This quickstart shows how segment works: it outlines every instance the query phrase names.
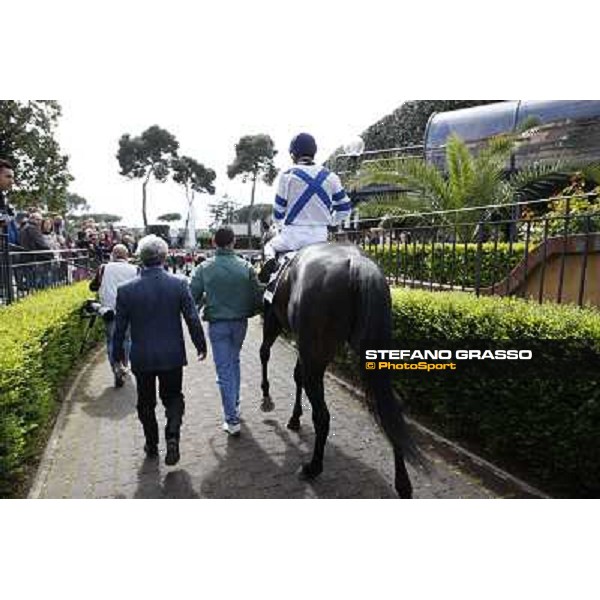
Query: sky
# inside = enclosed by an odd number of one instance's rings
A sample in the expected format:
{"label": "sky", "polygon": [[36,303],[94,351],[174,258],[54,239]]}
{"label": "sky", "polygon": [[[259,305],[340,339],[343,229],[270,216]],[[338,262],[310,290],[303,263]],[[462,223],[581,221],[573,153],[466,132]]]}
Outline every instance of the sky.
{"label": "sky", "polygon": [[[260,82],[259,92],[249,96],[235,94],[226,88],[219,94],[209,94],[200,98],[175,95],[170,99],[146,98],[133,96],[103,99],[99,102],[92,99],[58,98],[63,110],[57,134],[63,152],[69,155],[70,170],[75,179],[69,190],[86,198],[93,212],[104,212],[122,215],[124,224],[141,225],[142,180],[129,180],[120,175],[116,155],[120,136],[126,132],[136,137],[149,126],[156,124],[174,133],[180,144],[179,154],[191,156],[217,172],[215,196],[197,195],[195,203],[198,227],[205,227],[209,221],[208,204],[216,202],[224,193],[244,205],[250,202],[251,184],[229,179],[225,170],[235,155],[235,144],[243,134],[267,133],[272,137],[278,150],[276,165],[284,169],[290,160],[287,150],[291,139],[297,132],[308,131],[314,135],[318,144],[317,160],[323,161],[336,148],[350,141],[371,124],[400,105],[402,101],[392,93],[369,102],[360,94],[354,94],[341,111],[335,97],[311,102],[299,98],[282,106],[276,92],[278,81],[266,78]],[[187,207],[183,188],[171,182],[161,183],[152,180],[148,187],[148,213],[150,222],[156,222],[156,217],[167,212],[179,212],[185,218]],[[272,203],[275,187],[262,184],[257,187],[256,202]]]}
{"label": "sky", "polygon": [[[14,49],[4,70],[2,95],[7,98],[57,98],[64,109],[57,135],[75,179],[70,190],[87,198],[94,212],[119,213],[125,224],[141,225],[141,182],[121,178],[115,156],[121,134],[138,135],[154,123],[172,132],[180,142],[180,151],[217,171],[217,196],[226,193],[242,203],[248,203],[251,187],[227,180],[226,167],[233,159],[235,142],[244,134],[268,133],[278,148],[277,167],[285,167],[289,160],[287,149],[292,136],[304,130],[316,136],[319,160],[409,99],[522,98],[534,82],[540,98],[556,97],[556,70],[565,53],[560,45],[544,44],[544,61],[535,61],[536,78],[532,79],[530,65],[540,47],[510,44],[505,34],[515,30],[514,13],[518,10],[521,22],[539,17],[536,10],[514,0],[508,0],[494,14],[493,27],[474,27],[477,16],[490,25],[486,15],[456,3],[400,3],[377,0],[353,2],[261,0],[212,2],[107,0],[103,2],[70,3],[60,0],[49,3],[21,0],[13,5],[2,33],[3,47]],[[153,182],[149,187],[148,210],[150,222],[162,213],[187,211],[182,188]],[[559,90],[580,98],[576,63],[569,64],[569,85]],[[199,225],[206,225],[208,199],[198,198]],[[272,202],[273,189],[260,185],[256,202]],[[582,56],[593,43],[591,37],[580,42]]]}
{"label": "sky", "polygon": [[[72,11],[89,24],[85,31],[70,28],[68,37],[51,36],[52,45],[62,47],[60,68],[53,67],[49,82],[64,110],[57,135],[64,153],[70,155],[70,169],[75,178],[70,190],[87,198],[93,211],[122,214],[124,224],[141,225],[141,182],[121,178],[115,156],[121,134],[138,135],[154,123],[174,133],[180,144],[180,153],[191,156],[217,172],[216,197],[226,193],[244,205],[249,202],[251,186],[227,179],[226,167],[234,159],[234,145],[243,134],[264,133],[271,135],[279,152],[275,163],[281,168],[289,164],[288,145],[293,136],[303,130],[314,134],[319,148],[317,161],[325,160],[329,153],[399,106],[405,97],[400,82],[382,76],[382,66],[376,56],[358,60],[368,30],[350,32],[362,29],[364,10],[354,13],[350,2],[342,14],[336,5],[310,0],[297,4],[259,0],[244,3],[227,0],[195,6],[176,0],[167,4],[149,0],[141,13],[128,2],[109,2],[99,5],[73,6]],[[148,209],[150,223],[165,212],[186,212],[184,191],[173,184],[149,184]],[[197,199],[198,226],[208,225],[208,203],[215,200],[204,196]],[[255,202],[273,202],[274,188],[260,185]],[[396,28],[382,21],[378,31],[396,33]],[[45,6],[42,10],[51,18],[54,9]],[[42,27],[36,35],[48,35]]]}

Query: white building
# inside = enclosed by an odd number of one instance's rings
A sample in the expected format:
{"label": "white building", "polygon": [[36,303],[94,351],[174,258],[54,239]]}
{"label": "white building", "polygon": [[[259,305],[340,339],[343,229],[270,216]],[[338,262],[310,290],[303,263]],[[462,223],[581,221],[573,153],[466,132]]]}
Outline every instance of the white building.
{"label": "white building", "polygon": [[[246,236],[248,231],[248,227],[247,223],[233,223],[229,225],[233,230],[236,236]],[[261,220],[253,221],[251,231],[253,236],[260,237],[262,236]]]}

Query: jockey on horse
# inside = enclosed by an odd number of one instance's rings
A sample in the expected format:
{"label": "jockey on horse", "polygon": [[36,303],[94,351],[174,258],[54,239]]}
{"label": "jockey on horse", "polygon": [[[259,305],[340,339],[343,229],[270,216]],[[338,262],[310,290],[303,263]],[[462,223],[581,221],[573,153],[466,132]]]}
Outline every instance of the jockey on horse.
{"label": "jockey on horse", "polygon": [[[315,165],[316,143],[312,136],[301,132],[292,141],[289,150],[295,165],[281,176],[274,206],[274,220],[283,225],[281,232],[265,245],[265,255],[268,259],[258,278],[265,283],[278,268],[276,253],[301,250],[292,259],[284,263],[275,279],[269,282],[265,294],[263,321],[263,338],[260,350],[262,373],[262,394],[261,410],[268,412],[274,409],[268,377],[268,365],[272,346],[281,332],[286,331],[295,339],[298,357],[294,371],[296,397],[293,412],[287,426],[291,431],[299,431],[302,412],[302,394],[304,389],[311,405],[315,435],[312,459],[300,469],[301,479],[312,480],[323,471],[324,452],[329,432],[330,416],[325,398],[324,375],[338,348],[347,342],[360,357],[361,343],[371,339],[386,343],[392,339],[391,294],[382,270],[354,244],[327,244],[328,227],[336,225],[350,214],[351,205],[338,176],[322,166]],[[399,497],[412,497],[412,485],[406,468],[405,457],[417,464],[422,464],[420,452],[413,442],[405,423],[401,401],[394,391],[389,372],[365,372],[366,398],[393,447],[395,466],[395,486]]]}
{"label": "jockey on horse", "polygon": [[298,250],[307,245],[327,241],[328,227],[335,226],[350,215],[351,204],[338,176],[324,167],[314,163],[317,146],[314,137],[307,133],[300,133],[292,139],[289,150],[294,166],[283,173],[280,178],[273,208],[274,223],[281,228],[279,233],[272,238],[265,246],[264,251],[266,262],[260,277],[264,281],[277,270],[277,254]]}

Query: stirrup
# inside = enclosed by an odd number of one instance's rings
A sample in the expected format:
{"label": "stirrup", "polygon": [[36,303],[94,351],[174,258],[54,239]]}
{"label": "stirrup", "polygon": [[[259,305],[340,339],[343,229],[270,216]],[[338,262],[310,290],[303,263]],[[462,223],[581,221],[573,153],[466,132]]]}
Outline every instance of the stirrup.
{"label": "stirrup", "polygon": [[278,277],[279,269],[278,269],[270,275],[270,278],[267,284],[263,295],[263,299],[268,303],[272,303],[273,299],[277,286]]}
{"label": "stirrup", "polygon": [[268,304],[272,303],[281,275],[296,253],[296,251],[291,251],[279,255],[273,259],[269,259],[265,265],[268,263],[275,264],[276,267],[273,272],[269,274],[269,278],[263,297]]}

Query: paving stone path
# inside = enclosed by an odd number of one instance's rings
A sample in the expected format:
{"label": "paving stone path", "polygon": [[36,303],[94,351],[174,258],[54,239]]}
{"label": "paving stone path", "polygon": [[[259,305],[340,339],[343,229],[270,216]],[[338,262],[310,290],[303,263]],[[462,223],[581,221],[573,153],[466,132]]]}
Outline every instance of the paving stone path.
{"label": "paving stone path", "polygon": [[[332,417],[330,435],[325,455],[325,470],[315,482],[305,483],[296,476],[299,466],[310,457],[314,435],[308,400],[303,399],[303,426],[298,434],[285,428],[292,409],[294,394],[293,369],[295,362],[294,349],[280,340],[274,345],[270,365],[271,391],[276,407],[272,413],[262,413],[259,408],[260,390],[260,363],[258,351],[261,339],[260,320],[254,317],[250,323],[242,355],[242,435],[231,439],[221,430],[222,416],[212,356],[202,363],[192,362],[184,371],[185,414],[181,438],[181,462],[172,468],[164,465],[164,412],[159,400],[157,412],[161,434],[160,459],[146,459],[143,450],[143,433],[135,412],[135,381],[129,378],[122,390],[112,388],[112,376],[104,352],[97,352],[75,387],[60,419],[30,495],[42,498],[394,498],[392,450],[361,401],[329,377],[326,381],[326,396]],[[434,465],[432,476],[410,469],[416,498],[490,498],[496,495],[481,483],[440,458],[431,448],[424,448]],[[193,357],[192,346],[188,342],[189,357]]]}

